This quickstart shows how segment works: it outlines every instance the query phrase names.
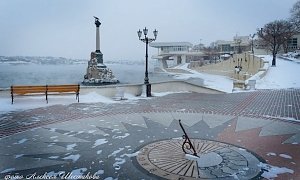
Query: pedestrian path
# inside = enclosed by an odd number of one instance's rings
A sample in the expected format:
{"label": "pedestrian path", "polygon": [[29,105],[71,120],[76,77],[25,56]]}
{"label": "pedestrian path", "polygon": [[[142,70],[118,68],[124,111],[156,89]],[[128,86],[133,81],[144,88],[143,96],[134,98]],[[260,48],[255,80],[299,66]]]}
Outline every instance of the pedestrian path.
{"label": "pedestrian path", "polygon": [[[298,155],[300,139],[299,89],[290,89],[286,90],[258,91],[246,93],[220,94],[216,95],[196,93],[171,94],[163,97],[154,97],[150,99],[140,99],[135,102],[116,104],[93,103],[87,104],[77,103],[69,105],[58,105],[19,112],[13,112],[1,115],[0,120],[1,143],[0,154],[0,178],[17,176],[42,175],[49,177],[57,176],[82,177],[89,175],[99,179],[109,178],[114,179],[158,179],[162,178],[173,179],[177,178],[192,179],[198,178],[208,179],[221,178],[230,179],[271,178],[277,176],[283,179],[295,179],[300,178],[300,156]],[[179,118],[200,155],[200,159],[194,159],[186,156],[182,150],[183,139],[182,138],[183,132],[178,123]],[[203,163],[205,159],[211,163]]]}

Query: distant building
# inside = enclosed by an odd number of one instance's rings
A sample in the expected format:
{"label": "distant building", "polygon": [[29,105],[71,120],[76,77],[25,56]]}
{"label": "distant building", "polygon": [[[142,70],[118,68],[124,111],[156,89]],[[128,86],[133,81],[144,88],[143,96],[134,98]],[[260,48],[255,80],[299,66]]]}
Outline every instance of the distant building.
{"label": "distant building", "polygon": [[151,47],[159,49],[158,50],[158,54],[153,56],[152,55],[152,59],[157,59],[159,64],[159,67],[162,68],[168,68],[168,64],[167,61],[170,60],[174,61],[174,65],[175,65],[188,62],[187,61],[187,55],[190,54],[190,51],[193,46],[191,43],[187,42],[155,42],[150,44]]}
{"label": "distant building", "polygon": [[240,53],[246,51],[250,51],[251,49],[251,40],[249,36],[236,36],[232,39],[234,40],[219,40],[214,43],[221,55],[222,54],[227,54]]}
{"label": "distant building", "polygon": [[[293,35],[292,37],[288,39],[285,45],[280,48],[279,53],[289,52],[293,52],[297,50],[299,51],[300,49],[300,33]],[[254,39],[255,54],[263,54],[270,53],[268,49],[263,45],[258,42],[260,41],[256,39],[255,41]],[[260,53],[257,53],[258,52]]]}
{"label": "distant building", "polygon": [[295,35],[291,38],[289,39],[288,39],[287,43],[287,47],[289,52],[292,52],[296,50],[300,50],[300,33]]}

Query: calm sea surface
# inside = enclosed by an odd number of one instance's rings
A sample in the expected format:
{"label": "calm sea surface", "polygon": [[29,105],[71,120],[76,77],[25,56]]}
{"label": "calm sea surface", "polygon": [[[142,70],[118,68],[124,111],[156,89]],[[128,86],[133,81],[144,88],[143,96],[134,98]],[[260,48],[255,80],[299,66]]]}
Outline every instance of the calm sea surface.
{"label": "calm sea surface", "polygon": [[[14,64],[0,63],[0,88],[6,88],[12,85],[33,85],[56,84],[75,84],[83,82],[83,77],[86,71],[87,64],[57,65],[51,65],[29,64]],[[113,72],[119,81],[123,84],[130,84],[143,83],[145,74],[145,65],[133,64],[134,65],[122,64],[106,64]],[[171,75],[153,73],[154,66],[149,64],[149,76],[150,82],[164,81],[172,79]]]}

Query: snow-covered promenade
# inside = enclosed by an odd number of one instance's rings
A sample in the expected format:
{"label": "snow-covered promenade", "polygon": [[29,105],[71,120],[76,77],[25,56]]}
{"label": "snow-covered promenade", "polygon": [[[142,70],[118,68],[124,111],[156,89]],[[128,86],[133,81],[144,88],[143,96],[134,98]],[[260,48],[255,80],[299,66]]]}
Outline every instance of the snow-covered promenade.
{"label": "snow-covered promenade", "polygon": [[[153,86],[153,97],[134,96],[134,90],[124,87],[118,90],[124,92],[124,100],[117,101],[109,95],[105,96],[102,91],[91,88],[83,90],[80,103],[76,103],[74,95],[52,96],[48,104],[44,101],[44,97],[34,96],[19,97],[12,106],[9,91],[2,92],[0,98],[1,107],[0,124],[0,178],[13,179],[31,177],[65,177],[81,179],[87,176],[92,176],[96,179],[157,179],[165,177],[171,179],[182,177],[186,178],[195,177],[208,179],[213,178],[243,179],[260,178],[273,179],[277,177],[281,179],[300,179],[300,158],[299,154],[300,144],[300,86],[298,72],[300,64],[295,62],[278,59],[277,67],[270,67],[263,79],[257,79],[257,90],[231,93],[232,89],[232,80],[223,76],[209,75],[190,70],[184,66],[178,67],[190,73],[184,73],[172,72],[179,81],[169,82],[169,84],[159,83]],[[183,133],[178,123],[179,118],[200,156],[200,161],[185,157],[181,146]],[[208,163],[202,163],[201,158],[206,159]],[[208,93],[202,86],[210,88]]]}

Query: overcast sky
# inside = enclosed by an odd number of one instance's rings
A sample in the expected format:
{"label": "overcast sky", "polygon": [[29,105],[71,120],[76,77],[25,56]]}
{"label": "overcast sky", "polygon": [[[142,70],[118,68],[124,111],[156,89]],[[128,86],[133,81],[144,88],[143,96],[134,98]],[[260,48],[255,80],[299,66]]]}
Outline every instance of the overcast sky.
{"label": "overcast sky", "polygon": [[[152,31],[156,28],[158,32],[157,42],[172,42],[181,41],[190,42],[195,45],[201,43],[208,45],[213,41],[222,39],[225,40],[231,40],[236,34],[241,35],[247,35],[255,33],[256,29],[271,21],[281,19],[287,19],[290,15],[290,10],[292,6],[297,0],[148,0],[36,0],[0,0],[0,55],[11,56],[17,55],[30,56],[59,56],[69,58],[78,58],[89,59],[90,52],[95,50],[95,28],[93,15],[99,17],[101,23],[100,30],[100,48],[104,56],[104,60],[143,60],[145,55],[145,45],[137,38],[137,30],[146,27],[149,29],[149,37],[153,36]],[[151,48],[150,55],[157,51]]]}

